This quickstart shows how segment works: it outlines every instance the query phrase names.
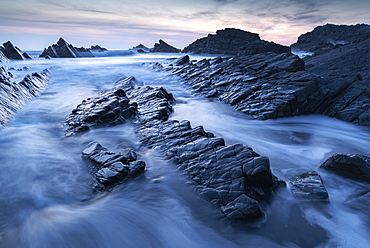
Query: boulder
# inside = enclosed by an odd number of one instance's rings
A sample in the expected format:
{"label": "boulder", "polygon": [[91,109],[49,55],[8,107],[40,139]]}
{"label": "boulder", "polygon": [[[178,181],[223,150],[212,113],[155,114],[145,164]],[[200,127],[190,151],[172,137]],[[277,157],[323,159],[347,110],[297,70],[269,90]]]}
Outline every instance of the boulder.
{"label": "boulder", "polygon": [[321,176],[315,171],[310,171],[305,173],[295,176],[289,179],[289,183],[291,191],[294,197],[301,199],[307,199],[311,200],[322,201],[322,200],[327,201],[329,197],[326,189],[323,183]]}
{"label": "boulder", "polygon": [[137,160],[137,155],[132,148],[127,148],[120,151],[116,152],[109,151],[98,143],[97,142],[93,142],[82,152],[82,156],[87,159],[91,160],[96,166],[96,171],[94,174],[97,181],[95,188],[95,190],[100,191],[107,187],[111,187],[123,182],[128,179],[133,178],[139,175],[144,172],[145,168],[145,162]]}
{"label": "boulder", "polygon": [[216,34],[210,34],[206,37],[198,39],[192,43],[188,46],[184,48],[182,52],[186,53],[203,54],[226,54],[235,55],[239,54],[248,55],[267,52],[284,53],[290,52],[290,48],[285,46],[280,45],[272,42],[268,42],[260,39],[259,35],[257,34],[238,29],[232,28],[227,28],[223,30],[217,30]]}
{"label": "boulder", "polygon": [[368,156],[356,154],[335,154],[330,157],[323,163],[319,167],[323,169],[329,170],[340,175],[350,178],[363,181],[370,182],[370,157]]}
{"label": "boulder", "polygon": [[[0,46],[0,50],[3,55],[7,58],[11,60],[19,60],[32,59],[31,56],[26,53],[21,51],[18,47],[15,46],[9,41],[5,43],[3,43],[3,46]],[[1,58],[1,53],[0,56]]]}
{"label": "boulder", "polygon": [[169,53],[180,53],[181,51],[181,49],[176,48],[168,44],[162,40],[159,40],[159,43],[155,43],[154,46],[154,47],[151,52]]}
{"label": "boulder", "polygon": [[60,37],[56,44],[54,44],[44,49],[43,53],[39,56],[42,57],[46,57],[48,56],[54,58],[70,58],[89,57],[94,57],[94,56],[89,49],[85,49],[84,47],[79,48],[72,46],[74,45],[69,44],[61,37]]}
{"label": "boulder", "polygon": [[48,74],[49,74],[47,70],[41,73],[32,73],[31,75],[27,75],[24,79],[19,82],[15,82],[14,79],[15,76],[4,67],[0,67],[0,127],[8,123],[15,112],[25,105],[26,102],[39,95],[46,87],[48,83]]}
{"label": "boulder", "polygon": [[93,127],[106,126],[111,126],[124,123],[137,112],[136,103],[131,103],[122,89],[117,89],[112,91],[106,92],[98,96],[84,100],[74,109],[70,115],[66,117],[66,123],[68,127],[66,131],[66,136],[70,136],[76,133],[88,131]]}
{"label": "boulder", "polygon": [[184,65],[190,62],[190,57],[187,55],[180,57],[176,59],[172,62],[172,64],[177,66],[182,65]]}

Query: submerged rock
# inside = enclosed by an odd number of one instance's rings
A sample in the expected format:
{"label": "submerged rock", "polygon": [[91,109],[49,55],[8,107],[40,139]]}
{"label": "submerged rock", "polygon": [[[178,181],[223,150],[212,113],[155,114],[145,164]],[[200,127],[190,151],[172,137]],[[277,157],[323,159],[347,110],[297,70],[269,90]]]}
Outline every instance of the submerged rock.
{"label": "submerged rock", "polygon": [[154,46],[154,47],[151,52],[171,53],[180,53],[181,51],[181,49],[176,48],[168,44],[162,40],[159,40],[159,43],[155,43]]}
{"label": "submerged rock", "polygon": [[61,36],[60,38],[57,42],[57,43],[44,49],[43,53],[39,56],[42,57],[46,57],[48,56],[54,58],[69,58],[90,57],[94,57],[90,50],[83,47],[79,48],[75,47],[71,44],[68,44]]}
{"label": "submerged rock", "polygon": [[140,174],[145,170],[145,162],[137,160],[137,155],[132,148],[127,148],[122,150],[117,153],[115,152],[109,151],[98,143],[94,142],[82,152],[83,157],[87,158],[92,161],[96,164],[97,170],[94,175],[98,183],[96,186],[96,190],[101,190],[106,187],[111,187],[118,184],[123,182],[130,178],[134,178]]}
{"label": "submerged rock", "polygon": [[27,102],[33,98],[39,95],[45,88],[48,83],[48,71],[46,70],[42,73],[35,73],[26,76],[23,80],[17,83],[13,80],[15,76],[4,67],[0,67],[0,127],[5,125],[11,118],[13,114],[23,106]]}
{"label": "submerged rock", "polygon": [[118,88],[118,89],[104,93],[99,96],[83,100],[81,104],[76,107],[69,116],[66,117],[66,123],[68,126],[66,133],[66,137],[75,133],[87,131],[92,127],[103,126],[111,126],[124,123],[137,112],[136,103],[131,103],[123,90]]}
{"label": "submerged rock", "polygon": [[5,43],[3,43],[3,46],[0,46],[0,50],[1,54],[0,53],[0,58],[2,62],[6,62],[6,60],[5,58],[1,59],[1,57],[5,56],[7,59],[14,60],[19,60],[32,59],[32,57],[25,52],[22,52],[19,48],[15,46],[9,41]]}
{"label": "submerged rock", "polygon": [[290,188],[293,196],[299,199],[321,200],[328,201],[328,194],[321,177],[316,171],[310,171],[305,173],[295,176],[289,179]]}
{"label": "submerged rock", "polygon": [[363,181],[370,182],[370,157],[364,155],[354,154],[335,154],[330,157],[323,163],[319,166],[321,168],[332,171],[343,176],[354,179]]}
{"label": "submerged rock", "polygon": [[233,28],[227,28],[223,30],[217,30],[216,35],[210,34],[206,37],[198,39],[194,42],[188,46],[184,48],[182,52],[186,53],[205,54],[224,54],[235,55],[240,54],[247,55],[267,52],[271,51],[277,53],[285,53],[290,52],[290,48],[285,46],[274,43],[261,40],[258,34],[253,33]]}

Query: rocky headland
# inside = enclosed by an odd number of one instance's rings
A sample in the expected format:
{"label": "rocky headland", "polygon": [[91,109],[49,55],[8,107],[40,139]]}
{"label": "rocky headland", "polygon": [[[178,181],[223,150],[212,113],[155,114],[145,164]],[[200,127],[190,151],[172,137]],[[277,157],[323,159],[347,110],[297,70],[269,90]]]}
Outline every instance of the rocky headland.
{"label": "rocky headland", "polygon": [[7,62],[10,60],[19,60],[32,59],[32,57],[28,54],[26,52],[22,52],[19,48],[15,46],[9,41],[0,46],[0,62]]}
{"label": "rocky headland", "polygon": [[180,53],[181,51],[181,49],[176,48],[170,45],[162,40],[159,40],[159,42],[154,44],[154,48],[150,51],[152,52],[165,53]]}

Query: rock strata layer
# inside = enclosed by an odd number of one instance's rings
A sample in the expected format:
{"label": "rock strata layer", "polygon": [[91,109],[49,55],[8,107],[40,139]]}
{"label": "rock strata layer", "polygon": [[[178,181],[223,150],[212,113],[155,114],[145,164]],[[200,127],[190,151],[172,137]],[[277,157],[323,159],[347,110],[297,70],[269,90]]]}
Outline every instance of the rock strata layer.
{"label": "rock strata layer", "polygon": [[57,42],[57,43],[52,45],[47,48],[45,48],[43,52],[40,56],[41,57],[62,58],[71,58],[90,57],[94,57],[93,53],[90,50],[83,47],[79,48],[75,47],[71,44],[67,43],[63,38],[60,38]]}
{"label": "rock strata layer", "polygon": [[325,162],[320,165],[320,169],[321,168],[332,171],[343,176],[354,179],[359,180],[370,182],[370,157],[364,155],[354,154],[335,154],[327,159]]}
{"label": "rock strata layer", "polygon": [[151,52],[169,53],[177,53],[181,52],[181,49],[176,48],[168,44],[162,40],[159,40],[159,43],[155,43],[154,46],[154,47]]}
{"label": "rock strata layer", "polygon": [[15,75],[10,72],[9,73],[5,67],[0,67],[0,127],[5,125],[11,118],[13,114],[23,106],[24,106],[26,102],[39,95],[45,88],[48,83],[48,71],[46,70],[42,73],[35,73],[26,76],[23,80],[18,83],[14,81]]}
{"label": "rock strata layer", "polygon": [[318,173],[314,171],[310,171],[293,177],[289,179],[290,188],[292,193],[295,198],[302,199],[317,200],[319,201],[324,200],[324,201],[328,200],[328,194],[321,177]]}
{"label": "rock strata layer", "polygon": [[66,136],[72,135],[75,133],[84,132],[89,130],[94,127],[105,126],[112,126],[125,123],[127,119],[131,118],[137,112],[137,108],[135,103],[131,103],[122,89],[117,88],[116,90],[107,92],[95,97],[84,100],[74,109],[70,115],[66,117],[66,123],[68,127],[66,132]]}
{"label": "rock strata layer", "polygon": [[167,158],[178,164],[201,195],[212,203],[219,207],[222,213],[230,220],[252,221],[260,218],[263,214],[258,201],[267,197],[271,191],[283,183],[276,178],[271,172],[269,158],[256,154],[252,149],[241,144],[225,145],[224,139],[215,137],[212,133],[205,131],[201,126],[192,128],[188,121],[167,121],[168,117],[172,111],[173,97],[162,88],[142,87],[135,87],[136,81],[132,77],[118,82],[118,87],[125,89],[130,100],[137,102],[138,106],[137,118],[140,125],[137,132],[141,141],[151,148],[158,148],[164,152]]}
{"label": "rock strata layer", "polygon": [[22,52],[19,48],[15,46],[9,41],[0,46],[0,62],[7,62],[7,59],[14,60],[19,60],[32,59],[30,55],[25,52]]}
{"label": "rock strata layer", "polygon": [[254,33],[249,32],[238,29],[230,28],[225,28],[227,29],[217,31],[216,34],[210,34],[206,37],[201,38],[192,43],[188,46],[184,48],[182,52],[186,53],[203,54],[224,54],[235,55],[239,54],[248,55],[272,51],[276,53],[283,53],[290,52],[290,48],[286,46],[280,45],[272,42],[268,42],[260,39],[259,35]]}
{"label": "rock strata layer", "polygon": [[135,177],[142,173],[145,169],[145,162],[137,160],[137,155],[132,148],[127,148],[120,151],[116,153],[108,150],[98,143],[94,142],[82,152],[83,157],[88,159],[92,161],[96,166],[97,172],[94,173],[97,183],[95,190],[99,191],[105,188],[114,186],[127,180]]}

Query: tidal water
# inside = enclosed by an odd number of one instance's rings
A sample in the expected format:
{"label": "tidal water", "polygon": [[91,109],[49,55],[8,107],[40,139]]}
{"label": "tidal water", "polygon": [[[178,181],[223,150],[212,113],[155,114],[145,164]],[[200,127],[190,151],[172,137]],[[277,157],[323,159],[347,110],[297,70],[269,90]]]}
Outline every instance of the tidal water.
{"label": "tidal water", "polygon": [[[176,77],[149,70],[143,63],[161,61],[178,56],[165,54],[149,55],[138,54],[125,56],[71,59],[35,59],[31,61],[10,62],[6,66],[18,69],[27,66],[29,71],[13,71],[20,80],[28,73],[49,68],[51,72],[50,85],[42,95],[30,102],[16,114],[8,126],[0,129],[0,247],[64,247],[242,247],[370,247],[370,185],[338,176],[318,169],[318,165],[334,153],[355,153],[370,155],[370,128],[357,126],[327,117],[314,115],[263,121],[252,120],[223,103],[210,101],[194,94]],[[221,218],[214,206],[201,199],[174,164],[164,159],[160,151],[146,148],[140,144],[134,133],[135,127],[129,123],[121,125],[91,130],[87,134],[65,138],[63,120],[82,100],[113,88],[115,82],[126,76],[134,76],[142,83],[155,86],[164,86],[178,100],[171,119],[189,120],[193,127],[200,125],[217,136],[225,138],[227,144],[241,143],[250,146],[258,153],[269,157],[274,175],[285,180],[294,175],[312,170],[319,172],[329,193],[330,203],[309,202],[294,199],[288,188],[279,190],[262,206],[267,215],[263,220],[252,224],[232,224]],[[96,141],[113,151],[132,146],[137,151],[139,158],[148,164],[144,174],[127,183],[117,186],[114,191],[92,198],[93,177],[88,165],[81,159],[81,153],[91,141]]]}

